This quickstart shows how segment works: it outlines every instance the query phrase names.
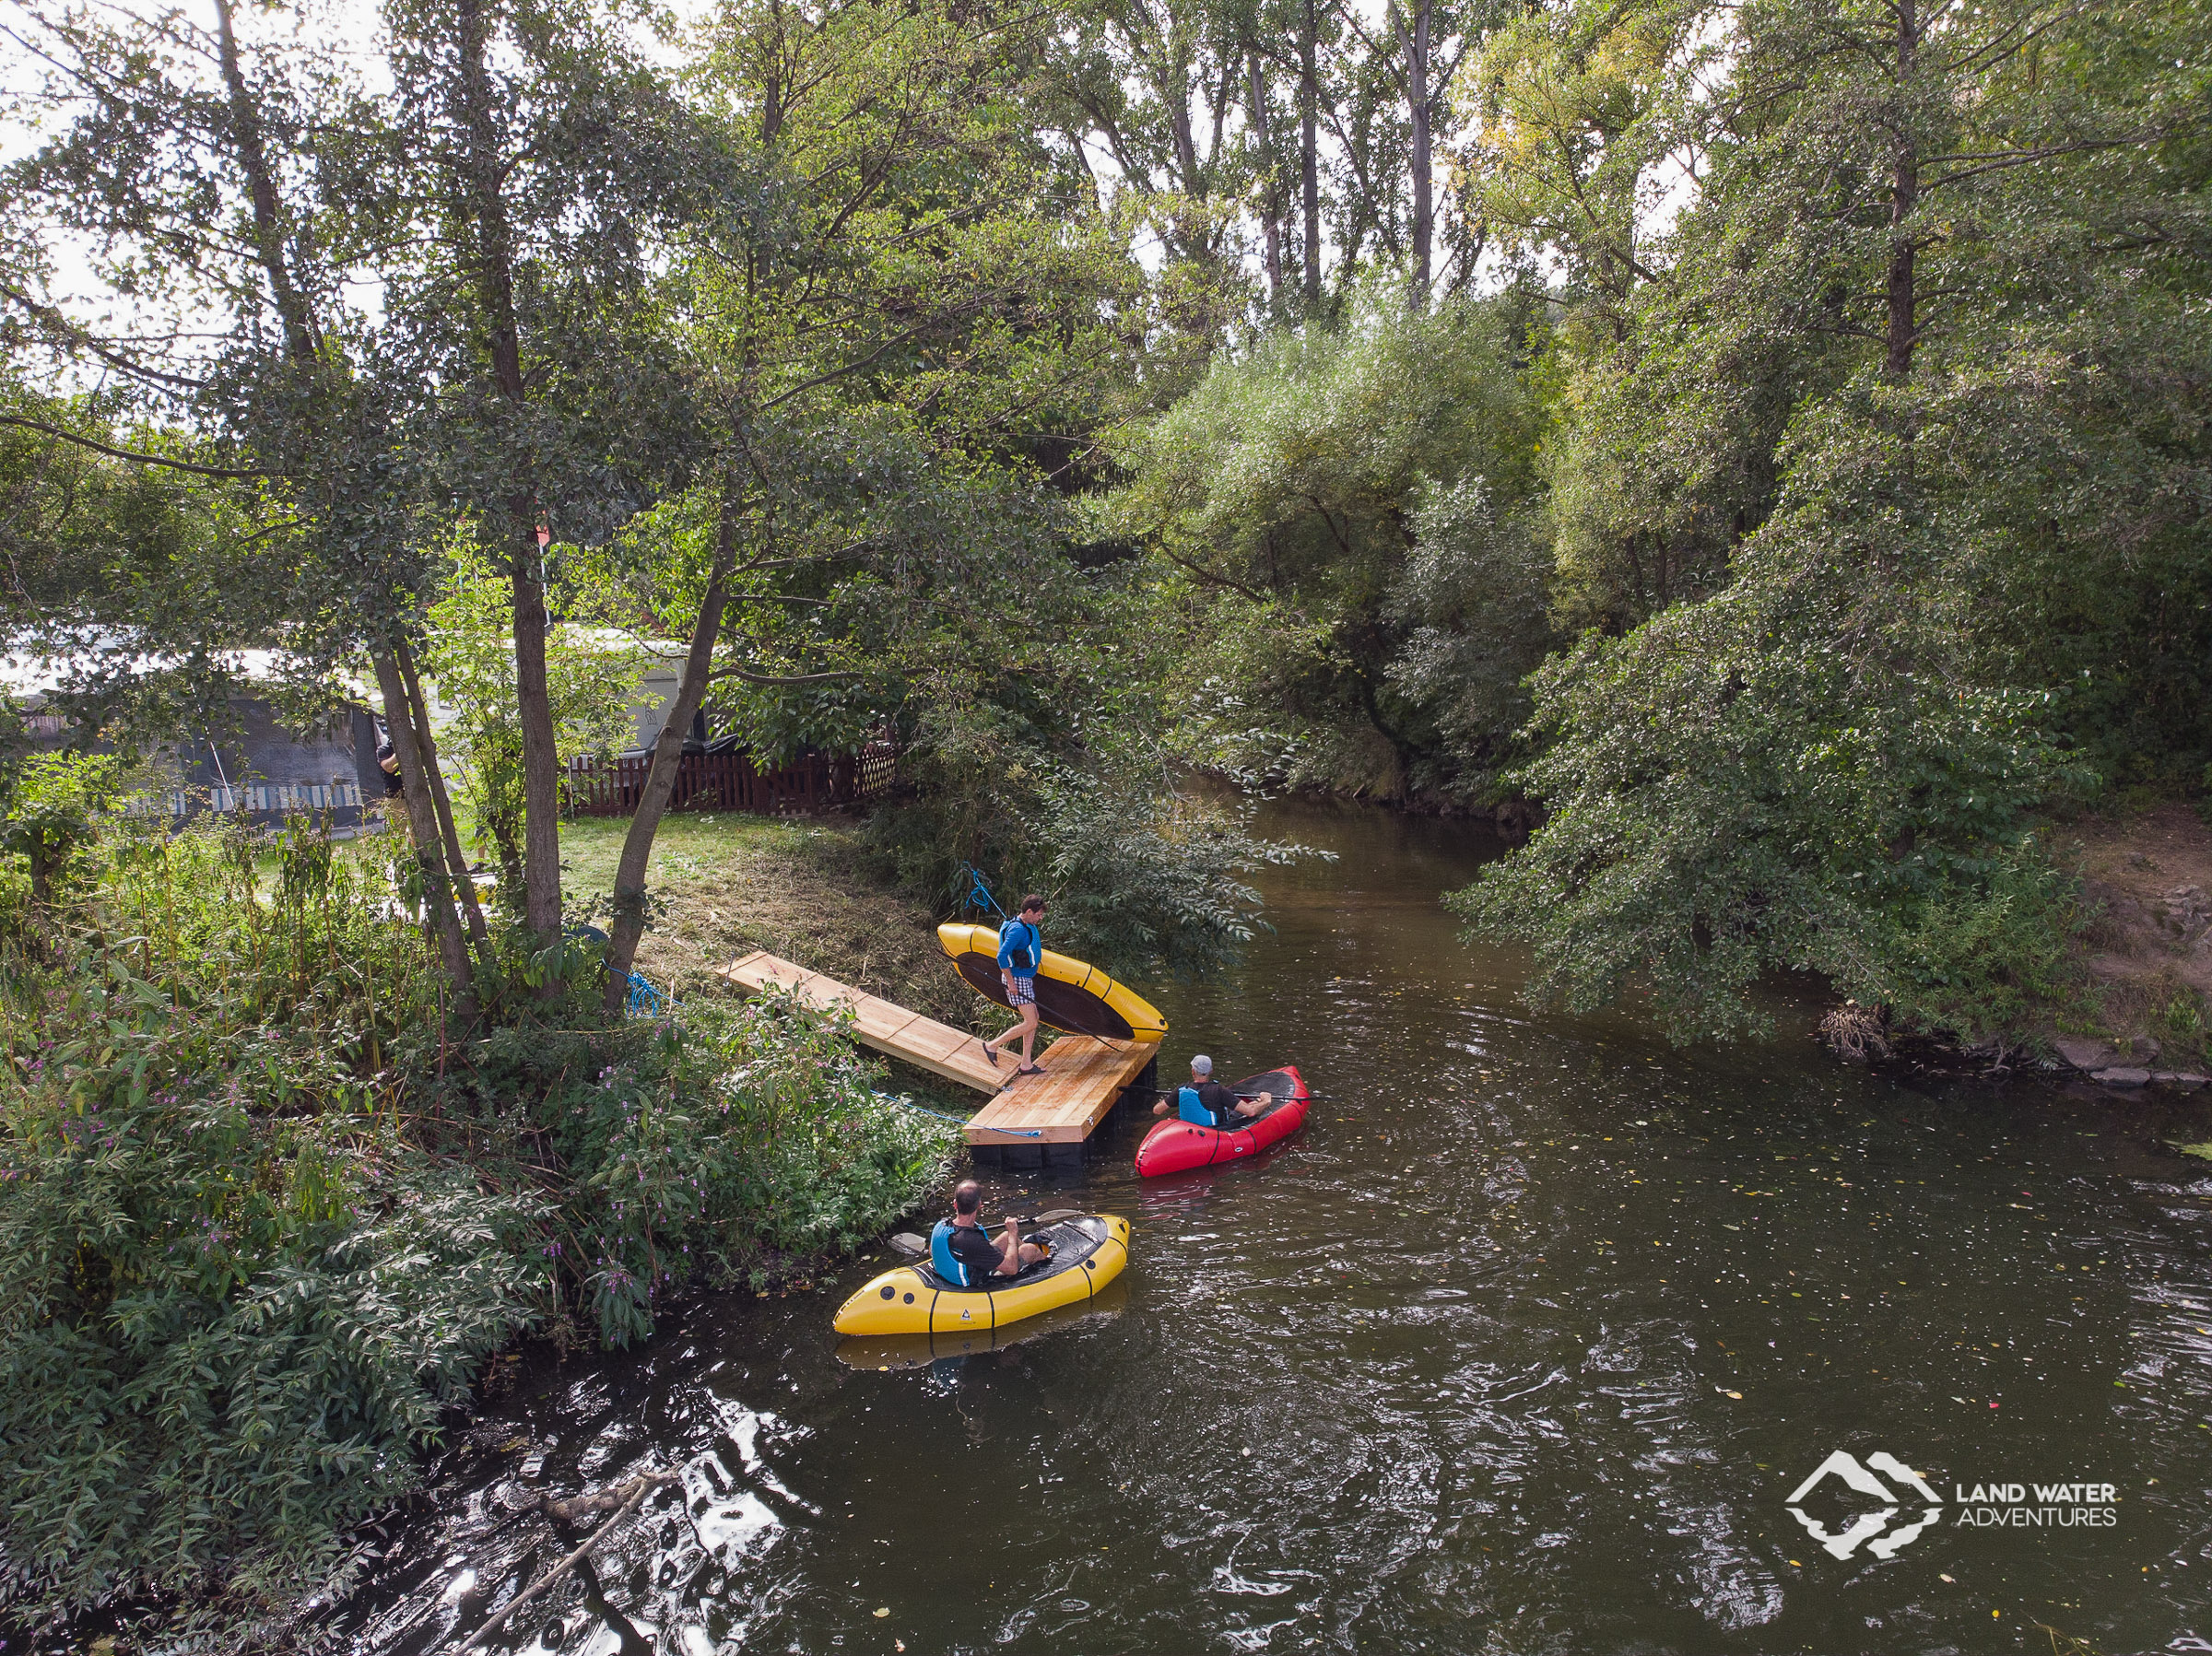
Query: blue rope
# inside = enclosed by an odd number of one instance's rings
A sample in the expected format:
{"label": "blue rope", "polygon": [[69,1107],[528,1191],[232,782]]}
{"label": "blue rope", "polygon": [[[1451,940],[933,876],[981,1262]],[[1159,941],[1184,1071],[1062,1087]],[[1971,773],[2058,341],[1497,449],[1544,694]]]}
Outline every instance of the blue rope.
{"label": "blue rope", "polygon": [[[900,1105],[921,1113],[965,1127],[969,1119],[919,1106],[901,1095],[888,1095],[878,1094],[879,1098],[888,1102]],[[992,1129],[1006,1135],[1030,1138],[1042,1137],[1040,1130],[1023,1130]]]}
{"label": "blue rope", "polygon": [[659,1017],[662,1010],[662,1001],[658,991],[641,974],[631,973],[629,980],[629,994],[627,1009],[629,1016]]}
{"label": "blue rope", "polygon": [[999,914],[1002,920],[1009,918],[993,897],[983,875],[971,863],[963,863],[959,872],[970,875],[971,887],[964,902],[966,906],[978,909],[986,907]]}

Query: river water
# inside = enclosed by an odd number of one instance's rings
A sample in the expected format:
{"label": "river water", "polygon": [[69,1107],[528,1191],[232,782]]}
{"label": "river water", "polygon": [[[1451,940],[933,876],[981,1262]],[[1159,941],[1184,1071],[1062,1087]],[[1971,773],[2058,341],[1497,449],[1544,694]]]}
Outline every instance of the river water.
{"label": "river water", "polygon": [[[1773,1039],[1725,1052],[1673,1051],[1636,1015],[1534,1016],[1517,1003],[1518,957],[1465,946],[1436,901],[1499,848],[1464,828],[1359,808],[1277,805],[1268,826],[1339,854],[1264,877],[1274,932],[1226,979],[1156,991],[1171,1024],[1162,1070],[1205,1049],[1230,1077],[1294,1061],[1322,1099],[1303,1133],[1256,1163],[1140,1183],[1130,1169],[1143,1122],[1116,1122],[1081,1175],[1003,1175],[986,1208],[1083,1204],[1133,1219],[1132,1264],[1103,1309],[994,1352],[914,1366],[841,1360],[830,1313],[887,1255],[855,1263],[825,1295],[703,1301],[644,1352],[542,1365],[492,1411],[506,1450],[457,1458],[352,1616],[357,1649],[390,1656],[442,1650],[562,1550],[524,1504],[538,1488],[604,1488],[636,1470],[688,1467],[604,1556],[494,1648],[573,1653],[1124,1651],[1846,1652],[2212,1650],[2212,1168],[2165,1147],[2212,1136],[2203,1106],[2032,1080],[1994,1087],[1849,1069],[1810,1039],[1816,1002],[1777,995]],[[1841,1450],[1888,1499],[1828,1477],[1792,1506],[1793,1493]],[[2091,1485],[2046,1501],[2034,1485]]]}

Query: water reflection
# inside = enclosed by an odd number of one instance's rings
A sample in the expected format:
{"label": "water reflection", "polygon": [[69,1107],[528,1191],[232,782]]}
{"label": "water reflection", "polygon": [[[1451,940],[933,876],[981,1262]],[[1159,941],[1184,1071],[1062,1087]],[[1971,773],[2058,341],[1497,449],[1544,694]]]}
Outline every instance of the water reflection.
{"label": "water reflection", "polygon": [[[1293,830],[1347,852],[1339,863],[1269,874],[1274,934],[1234,979],[1159,991],[1174,1028],[1162,1068],[1206,1050],[1232,1075],[1296,1061],[1320,1098],[1304,1130],[1255,1162],[1140,1183],[1128,1164],[1149,1118],[1125,1122],[1074,1181],[1014,1177],[992,1192],[1129,1215],[1135,1228],[1120,1314],[1082,1316],[947,1364],[935,1352],[856,1362],[828,1329],[838,1298],[884,1261],[861,1262],[824,1296],[703,1304],[646,1353],[551,1368],[499,1411],[500,1434],[453,1466],[436,1510],[407,1530],[356,1631],[364,1651],[433,1651],[565,1550],[534,1506],[539,1489],[603,1488],[640,1470],[687,1467],[583,1581],[555,1595],[559,1625],[520,1631],[505,1648],[710,1651],[1181,1650],[1825,1651],[2163,1650],[2193,1631],[2211,1640],[2212,1303],[2205,1264],[2212,1182],[2160,1142],[2212,1134],[2163,1102],[2020,1084],[2001,1092],[1867,1075],[1834,1065],[1809,1039],[1809,1006],[1778,994],[1774,1040],[1722,1053],[1675,1053],[1633,1017],[1534,1017],[1513,1001],[1519,961],[1460,945],[1434,895],[1464,882],[1486,849],[1447,828],[1347,810],[1300,812]],[[2099,1478],[2121,1486],[2117,1528],[2018,1533],[1936,1525],[1893,1555],[1830,1557],[1786,1512],[1784,1497],[1836,1448],[1897,1454],[1948,1497],[1953,1480]]]}

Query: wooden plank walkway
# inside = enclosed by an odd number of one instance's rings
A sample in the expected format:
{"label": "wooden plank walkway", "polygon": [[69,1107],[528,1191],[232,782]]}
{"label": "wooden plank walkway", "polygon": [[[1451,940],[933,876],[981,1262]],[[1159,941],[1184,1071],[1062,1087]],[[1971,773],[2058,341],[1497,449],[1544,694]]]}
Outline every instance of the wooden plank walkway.
{"label": "wooden plank walkway", "polygon": [[851,1008],[854,1020],[854,1034],[864,1044],[939,1076],[992,1094],[1012,1078],[1012,1064],[994,1069],[982,1054],[980,1039],[763,951],[744,957],[719,972],[745,993],[754,992],[771,982],[798,992],[814,1006]]}
{"label": "wooden plank walkway", "polygon": [[1017,1077],[965,1125],[964,1133],[970,1145],[1081,1144],[1112,1109],[1124,1087],[1134,1082],[1159,1051],[1158,1041],[1112,1040],[1064,1034],[1038,1057],[1042,1075]]}
{"label": "wooden plank walkway", "polygon": [[865,1045],[933,1074],[994,1096],[963,1129],[971,1146],[1080,1145],[1156,1056],[1159,1042],[1062,1036],[1039,1056],[1039,1075],[1017,1076],[1012,1053],[994,1068],[983,1055],[980,1039],[763,951],[736,959],[718,974],[747,994],[772,983],[796,992],[817,1007],[851,1009],[856,1038]]}

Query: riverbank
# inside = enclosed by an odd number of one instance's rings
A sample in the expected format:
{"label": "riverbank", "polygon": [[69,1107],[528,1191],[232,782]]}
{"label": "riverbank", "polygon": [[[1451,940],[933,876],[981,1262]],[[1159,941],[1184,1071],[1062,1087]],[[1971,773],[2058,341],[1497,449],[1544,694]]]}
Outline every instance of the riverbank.
{"label": "riverbank", "polygon": [[2080,874],[2088,922],[2076,945],[2077,957],[2097,1022],[2088,1028],[2069,1028],[2063,1017],[2050,1032],[2053,1049],[2073,1066],[2118,1085],[2204,1086],[2212,1051],[2212,828],[2197,809],[2169,802],[2126,817],[2087,817],[2056,832],[2057,843]]}
{"label": "riverbank", "polygon": [[[495,919],[477,969],[481,1020],[461,1027],[419,930],[389,898],[386,844],[288,835],[275,849],[223,825],[160,840],[115,832],[88,845],[51,904],[0,907],[0,1625],[18,1641],[81,1633],[95,1607],[125,1649],[195,1617],[238,1649],[285,1648],[298,1606],[338,1593],[355,1565],[345,1538],[417,1488],[426,1455],[457,1427],[495,1357],[528,1334],[615,1349],[650,1338],[665,1309],[695,1288],[750,1287],[816,1274],[877,1237],[942,1178],[958,1131],[880,1096],[887,1075],[827,1017],[777,994],[744,1002],[703,992],[712,956],[748,938],[909,995],[928,992],[913,916],[864,875],[846,831],[804,824],[680,821],[665,843],[670,895],[644,965],[677,993],[676,1018],[607,1021],[591,954],[560,956],[562,979]],[[614,841],[586,829],[566,841],[580,898]]]}
{"label": "riverbank", "polygon": [[2016,1019],[1991,1039],[1969,1046],[1944,1029],[1900,1032],[1883,1016],[1851,1001],[1830,1010],[1822,1025],[1831,1048],[1850,1061],[1905,1055],[1944,1069],[2050,1065],[2123,1091],[2145,1087],[2187,1094],[2212,1086],[2212,828],[2192,805],[2169,802],[2125,814],[2083,815],[2044,824],[2042,838],[2055,864],[2073,881],[2068,930],[2050,945],[2056,969],[2047,973],[2043,994],[2023,1001]]}
{"label": "riverbank", "polygon": [[[763,948],[956,1027],[988,1030],[1005,1019],[951,973],[935,938],[936,917],[892,881],[848,818],[773,818],[742,814],[677,813],[664,818],[647,873],[653,905],[635,969],[661,990],[673,988],[680,1004],[704,996],[725,1002],[732,992],[716,970],[744,954]],[[592,900],[611,892],[627,820],[592,817],[563,824],[563,893],[571,914],[583,915]]]}

